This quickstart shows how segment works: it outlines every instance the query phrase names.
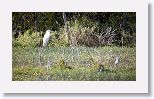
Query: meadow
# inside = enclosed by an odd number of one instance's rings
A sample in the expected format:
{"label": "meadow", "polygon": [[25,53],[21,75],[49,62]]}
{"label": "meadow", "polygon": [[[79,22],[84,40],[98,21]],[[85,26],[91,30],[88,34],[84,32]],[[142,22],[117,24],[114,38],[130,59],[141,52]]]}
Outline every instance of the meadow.
{"label": "meadow", "polygon": [[[39,47],[35,48],[30,48],[14,47],[13,50],[12,60],[13,58],[12,66],[13,64],[12,73],[13,74],[12,79],[14,81],[135,81],[136,79],[136,52],[135,47],[118,47],[114,46],[96,47],[89,47],[80,46],[76,47],[51,47],[43,48]],[[115,61],[115,57],[119,57],[119,63],[115,65],[114,63]],[[100,71],[100,62],[101,60],[103,66],[103,70]]]}

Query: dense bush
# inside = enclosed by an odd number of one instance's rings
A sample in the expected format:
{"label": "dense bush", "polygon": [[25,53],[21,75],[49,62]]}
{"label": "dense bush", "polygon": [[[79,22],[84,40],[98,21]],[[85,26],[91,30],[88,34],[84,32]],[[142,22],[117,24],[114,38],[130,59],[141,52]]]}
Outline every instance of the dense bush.
{"label": "dense bush", "polygon": [[[49,44],[51,45],[60,46],[58,45],[65,46],[69,46],[69,45],[73,46],[79,44],[77,45],[94,46],[104,46],[108,45],[125,46],[135,46],[136,44],[136,13],[134,12],[82,12],[69,12],[65,13],[57,12],[13,12],[12,17],[12,24],[13,38],[17,39],[20,38],[26,39],[25,36],[29,36],[29,34],[24,35],[25,34],[27,30],[32,30],[34,34],[30,35],[33,37],[32,35],[37,35],[36,32],[40,32],[43,31],[43,33],[48,29],[54,30],[54,34],[56,38],[57,39],[53,39],[52,42],[54,44]],[[25,46],[29,45],[28,40],[27,42],[28,44],[23,46]],[[23,36],[21,37],[20,31],[21,32]],[[63,14],[65,14],[65,20],[63,15]],[[30,44],[34,46],[36,44]],[[19,44],[20,40],[17,44]]]}
{"label": "dense bush", "polygon": [[13,46],[16,47],[20,46],[21,47],[36,47],[41,45],[42,43],[42,39],[43,39],[40,32],[36,32],[29,30],[26,31],[26,32],[22,34],[23,33],[19,34],[18,38],[13,38]]}

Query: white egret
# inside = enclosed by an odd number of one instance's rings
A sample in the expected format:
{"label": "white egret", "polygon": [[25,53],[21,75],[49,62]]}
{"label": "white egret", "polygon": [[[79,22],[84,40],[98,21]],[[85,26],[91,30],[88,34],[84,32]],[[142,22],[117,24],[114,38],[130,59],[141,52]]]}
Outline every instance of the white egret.
{"label": "white egret", "polygon": [[46,47],[50,38],[51,34],[50,35],[51,31],[52,30],[47,30],[43,38],[43,47]]}
{"label": "white egret", "polygon": [[117,65],[119,62],[119,57],[116,57],[115,61],[115,65]]}

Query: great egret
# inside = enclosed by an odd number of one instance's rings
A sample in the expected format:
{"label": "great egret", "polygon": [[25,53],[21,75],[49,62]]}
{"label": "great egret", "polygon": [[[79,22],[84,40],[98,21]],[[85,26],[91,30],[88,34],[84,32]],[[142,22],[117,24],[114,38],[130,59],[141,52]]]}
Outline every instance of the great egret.
{"label": "great egret", "polygon": [[116,66],[119,62],[119,57],[116,57],[115,64]]}
{"label": "great egret", "polygon": [[50,35],[51,31],[52,30],[47,30],[43,38],[43,47],[46,47],[50,38],[51,34]]}

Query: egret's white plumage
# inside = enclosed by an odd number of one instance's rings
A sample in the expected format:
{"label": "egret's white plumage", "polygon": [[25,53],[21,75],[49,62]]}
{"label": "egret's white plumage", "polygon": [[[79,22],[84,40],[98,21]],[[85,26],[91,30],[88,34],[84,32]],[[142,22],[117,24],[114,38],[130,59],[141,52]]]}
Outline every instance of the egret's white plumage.
{"label": "egret's white plumage", "polygon": [[115,64],[116,66],[119,62],[119,57],[116,57]]}
{"label": "egret's white plumage", "polygon": [[50,38],[51,34],[50,35],[51,31],[52,30],[47,30],[43,38],[43,46],[46,47]]}

